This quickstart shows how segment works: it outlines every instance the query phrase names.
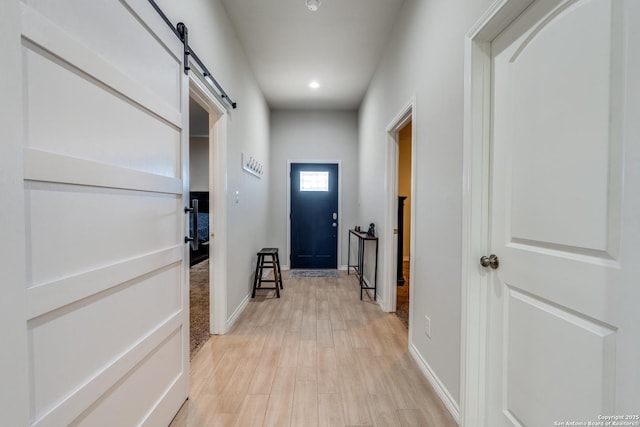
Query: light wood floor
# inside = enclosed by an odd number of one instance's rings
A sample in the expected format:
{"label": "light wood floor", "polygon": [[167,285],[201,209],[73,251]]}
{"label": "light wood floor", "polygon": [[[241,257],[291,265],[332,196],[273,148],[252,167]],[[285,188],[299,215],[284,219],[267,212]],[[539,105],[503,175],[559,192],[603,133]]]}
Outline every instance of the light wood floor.
{"label": "light wood floor", "polygon": [[407,331],[395,315],[381,312],[377,305],[367,300],[361,303],[356,279],[342,271],[339,279],[321,278],[289,279],[284,271],[285,281],[281,299],[275,299],[272,291],[262,291],[251,301],[228,335],[212,337],[192,359],[190,397],[172,422],[171,427],[194,426],[364,426],[431,426],[444,427],[457,425],[418,368],[407,351]]}

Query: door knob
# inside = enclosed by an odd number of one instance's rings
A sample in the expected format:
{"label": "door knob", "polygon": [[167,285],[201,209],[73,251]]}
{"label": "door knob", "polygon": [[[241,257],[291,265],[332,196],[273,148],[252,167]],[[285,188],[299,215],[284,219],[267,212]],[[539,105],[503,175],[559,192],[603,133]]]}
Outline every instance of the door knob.
{"label": "door knob", "polygon": [[337,223],[335,222],[333,222],[332,225],[333,227],[337,227]]}
{"label": "door knob", "polygon": [[499,266],[499,258],[494,254],[489,255],[491,256],[482,256],[480,259],[480,264],[484,267],[489,267],[493,269],[497,269]]}

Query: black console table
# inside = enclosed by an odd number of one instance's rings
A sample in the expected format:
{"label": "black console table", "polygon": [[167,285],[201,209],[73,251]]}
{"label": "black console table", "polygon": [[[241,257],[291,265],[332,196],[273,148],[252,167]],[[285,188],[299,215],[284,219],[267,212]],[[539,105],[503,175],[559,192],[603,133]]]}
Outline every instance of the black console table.
{"label": "black console table", "polygon": [[[371,236],[364,232],[360,232],[353,229],[349,230],[348,245],[348,273],[349,275],[352,267],[359,278],[360,290],[360,298],[362,301],[363,290],[374,290],[374,302],[377,298],[377,273],[378,251],[378,238],[374,236]],[[365,243],[366,241],[375,242],[375,248],[374,280],[373,286],[369,286],[364,279],[364,255]],[[358,239],[358,243],[357,264],[351,264],[350,260],[351,254],[350,248],[352,235]]]}

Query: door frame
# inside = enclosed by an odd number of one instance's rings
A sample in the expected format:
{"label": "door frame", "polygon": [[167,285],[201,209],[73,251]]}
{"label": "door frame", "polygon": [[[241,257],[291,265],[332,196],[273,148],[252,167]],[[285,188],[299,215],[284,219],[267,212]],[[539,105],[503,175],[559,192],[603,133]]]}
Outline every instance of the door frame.
{"label": "door frame", "polygon": [[189,76],[189,95],[204,109],[209,113],[209,196],[210,200],[209,219],[210,228],[209,263],[209,295],[210,333],[221,335],[226,333],[228,329],[227,320],[227,261],[226,257],[227,241],[226,187],[227,161],[226,151],[227,141],[227,129],[228,113],[221,100],[209,89],[204,76],[197,71],[196,67],[192,67]]}
{"label": "door frame", "polygon": [[491,42],[527,8],[536,0],[496,0],[467,34],[465,40],[464,103],[463,186],[461,288],[461,425],[485,427],[486,353],[488,341],[487,321],[488,303],[488,272],[478,264],[480,257],[488,253],[489,247],[490,194],[489,189],[491,170],[490,152],[491,140],[491,93],[492,89]]}
{"label": "door frame", "polygon": [[303,159],[287,159],[286,174],[287,179],[286,194],[286,213],[287,211],[286,221],[287,225],[286,230],[286,253],[285,264],[282,265],[282,269],[289,270],[291,265],[291,164],[337,164],[338,170],[338,205],[337,256],[336,264],[338,270],[346,269],[346,266],[341,265],[342,253],[342,214],[342,164],[341,160],[323,160],[315,159],[311,160]]}
{"label": "door frame", "polygon": [[[415,120],[416,114],[416,97],[412,96],[386,127],[386,172],[385,176],[387,195],[385,206],[384,227],[381,231],[383,242],[390,242],[383,245],[383,279],[382,290],[383,297],[380,302],[381,307],[384,312],[395,312],[397,301],[397,238],[394,231],[397,227],[398,197],[398,191],[399,131],[410,122],[412,122],[411,141],[411,197],[410,215],[412,223],[416,217],[415,209],[416,205],[416,133],[417,125]],[[411,336],[413,309],[413,287],[410,287],[409,306],[409,336]],[[410,226],[410,252],[414,257],[415,251],[415,226]],[[409,283],[414,283],[414,263],[410,263]]]}

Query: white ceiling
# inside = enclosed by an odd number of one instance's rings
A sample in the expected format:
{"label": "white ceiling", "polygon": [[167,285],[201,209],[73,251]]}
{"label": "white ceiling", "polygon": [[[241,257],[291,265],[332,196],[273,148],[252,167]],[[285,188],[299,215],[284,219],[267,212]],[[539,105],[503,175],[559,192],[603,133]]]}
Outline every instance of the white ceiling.
{"label": "white ceiling", "polygon": [[[318,11],[312,12],[307,9],[304,0],[222,0],[247,55],[258,82],[269,104],[272,109],[354,109],[358,107],[380,58],[398,11],[404,0],[323,0]],[[313,91],[307,84],[316,79],[321,86]]]}

